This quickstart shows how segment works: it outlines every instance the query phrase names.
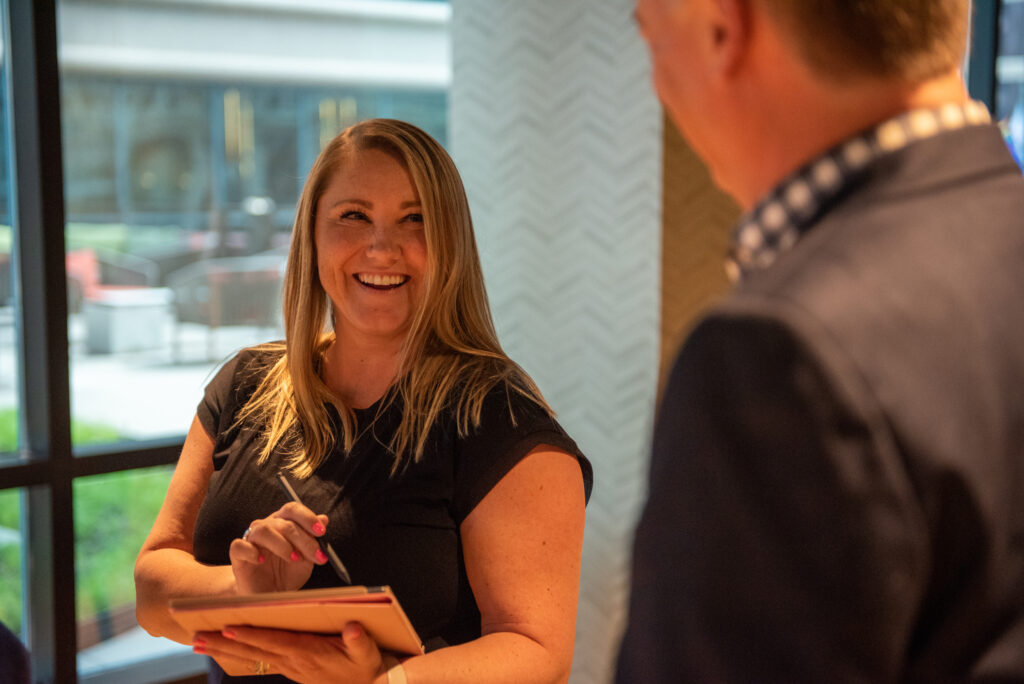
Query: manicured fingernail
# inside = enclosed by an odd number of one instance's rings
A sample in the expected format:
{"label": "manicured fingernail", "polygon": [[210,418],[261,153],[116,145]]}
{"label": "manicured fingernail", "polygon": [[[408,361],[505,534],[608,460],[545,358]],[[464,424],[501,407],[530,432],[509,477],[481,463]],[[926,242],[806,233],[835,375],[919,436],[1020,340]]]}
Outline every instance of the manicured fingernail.
{"label": "manicured fingernail", "polygon": [[312,527],[314,534],[319,535],[323,535],[325,531],[325,527],[321,523],[317,522]]}
{"label": "manicured fingernail", "polygon": [[259,555],[258,558],[258,562],[261,564],[265,562],[265,558],[263,555]]}
{"label": "manicured fingernail", "polygon": [[327,563],[327,557],[321,549],[317,549],[315,555],[316,560],[320,563]]}
{"label": "manicured fingernail", "polygon": [[224,630],[220,633],[226,638],[233,640],[237,638],[237,634],[231,630]]}
{"label": "manicured fingernail", "polygon": [[206,654],[206,649],[204,645],[194,644],[192,649],[194,653],[199,654]]}
{"label": "manicured fingernail", "polygon": [[292,561],[299,561],[301,557],[298,553],[298,552],[293,550],[290,555],[291,562]]}
{"label": "manicured fingernail", "polygon": [[193,639],[193,644],[194,646],[203,647],[207,645],[207,644],[206,640],[198,637],[197,637]]}

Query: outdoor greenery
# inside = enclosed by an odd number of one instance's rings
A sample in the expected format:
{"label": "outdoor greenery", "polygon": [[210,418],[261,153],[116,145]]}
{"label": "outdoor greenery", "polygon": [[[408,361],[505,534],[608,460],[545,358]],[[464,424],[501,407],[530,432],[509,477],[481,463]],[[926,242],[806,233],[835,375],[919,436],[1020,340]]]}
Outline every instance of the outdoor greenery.
{"label": "outdoor greenery", "polygon": [[78,619],[126,605],[133,605],[135,601],[133,568],[136,556],[155,519],[164,498],[171,474],[171,467],[162,467],[125,471],[76,480],[74,487],[75,513],[77,602]]}
{"label": "outdoor greenery", "polygon": [[[73,491],[75,511],[77,616],[80,620],[106,610],[133,604],[135,599],[132,572],[135,556],[151,526],[163,499],[171,474],[169,466],[119,472],[75,480]],[[0,621],[17,633],[21,627],[21,549],[19,544],[6,542],[6,536],[0,536]],[[118,441],[119,435],[110,427],[72,420],[72,438],[76,445]],[[20,512],[19,490],[0,490],[0,532],[19,530]],[[17,412],[12,409],[0,410],[0,451],[16,450]]]}
{"label": "outdoor greenery", "polygon": [[[0,538],[0,621],[16,632],[20,629],[21,613],[20,546],[4,538]],[[18,490],[0,490],[0,530],[19,530]]]}

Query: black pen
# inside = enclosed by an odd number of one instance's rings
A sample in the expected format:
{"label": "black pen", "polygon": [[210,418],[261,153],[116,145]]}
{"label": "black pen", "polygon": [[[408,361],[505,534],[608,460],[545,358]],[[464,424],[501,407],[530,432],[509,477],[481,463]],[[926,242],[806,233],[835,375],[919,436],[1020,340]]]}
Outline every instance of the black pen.
{"label": "black pen", "polygon": [[[321,549],[327,557],[329,562],[345,585],[351,585],[352,583],[349,573],[332,547],[324,538],[318,536],[317,541]],[[276,477],[289,498],[296,503],[302,504],[301,500],[289,482],[284,472],[279,472]]]}

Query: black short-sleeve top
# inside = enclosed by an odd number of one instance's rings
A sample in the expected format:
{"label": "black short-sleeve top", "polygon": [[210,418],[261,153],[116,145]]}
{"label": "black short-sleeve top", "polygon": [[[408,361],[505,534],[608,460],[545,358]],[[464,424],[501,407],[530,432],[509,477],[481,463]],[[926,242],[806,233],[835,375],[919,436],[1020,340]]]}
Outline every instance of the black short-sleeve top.
{"label": "black short-sleeve top", "polygon": [[[393,457],[386,447],[399,421],[401,408],[396,403],[377,416],[378,406],[355,411],[361,433],[349,454],[339,446],[307,480],[291,479],[301,499],[312,510],[330,517],[326,536],[347,567],[354,585],[391,585],[421,638],[428,645],[464,643],[480,636],[480,615],[467,579],[458,526],[508,471],[538,444],[551,445],[576,456],[581,467],[588,500],[593,481],[592,466],[560,425],[532,402],[514,392],[493,391],[486,397],[479,427],[460,439],[453,414],[436,422],[421,458],[392,474]],[[202,564],[228,565],[230,541],[242,535],[251,521],[271,514],[288,500],[274,477],[282,467],[282,457],[275,453],[264,465],[257,465],[258,440],[255,427],[235,425],[235,417],[279,353],[248,348],[226,364],[210,382],[197,412],[202,426],[214,440],[214,472],[194,530],[194,554]],[[316,566],[306,588],[333,586],[340,582],[330,565]],[[327,409],[338,435],[341,421],[332,406]]]}

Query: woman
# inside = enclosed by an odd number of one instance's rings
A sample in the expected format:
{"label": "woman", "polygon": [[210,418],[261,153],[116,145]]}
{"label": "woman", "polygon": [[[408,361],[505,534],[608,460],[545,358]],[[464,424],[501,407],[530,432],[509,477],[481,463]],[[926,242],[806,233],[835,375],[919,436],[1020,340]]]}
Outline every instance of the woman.
{"label": "woman", "polygon": [[[312,169],[299,202],[284,287],[285,342],[246,349],[217,373],[198,409],[163,506],[135,565],[139,623],[151,633],[191,644],[232,674],[277,673],[298,681],[369,682],[564,682],[571,665],[585,501],[593,479],[590,465],[554,419],[535,384],[500,348],[491,320],[464,190],[452,161],[436,141],[411,124],[374,119],[350,127],[327,145]],[[336,637],[246,628],[196,635],[185,632],[166,610],[171,597],[313,588],[340,583],[316,542],[322,536],[331,542],[356,584],[392,586],[429,652],[397,664],[353,622]],[[279,471],[288,471],[304,505],[286,502],[274,478]]]}

